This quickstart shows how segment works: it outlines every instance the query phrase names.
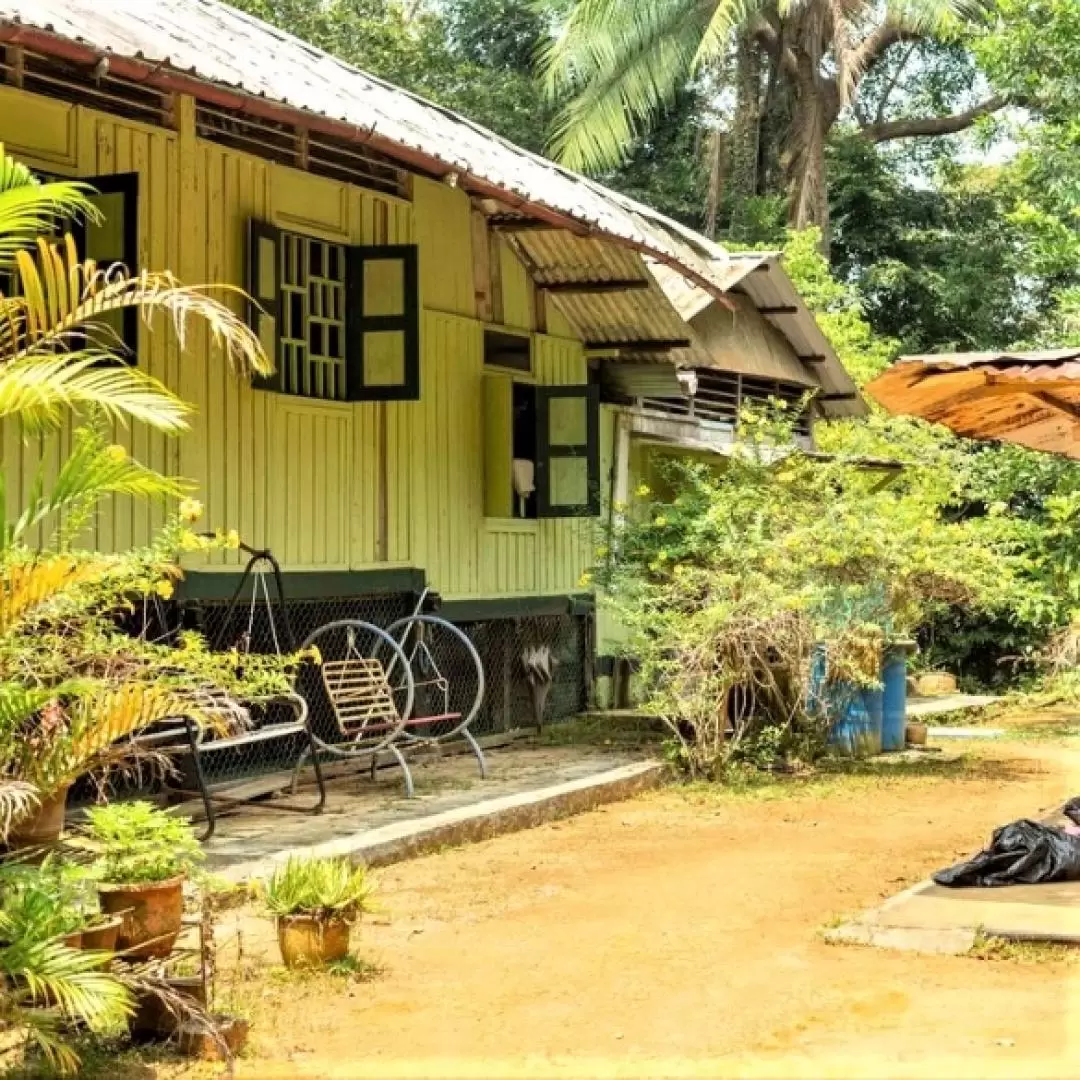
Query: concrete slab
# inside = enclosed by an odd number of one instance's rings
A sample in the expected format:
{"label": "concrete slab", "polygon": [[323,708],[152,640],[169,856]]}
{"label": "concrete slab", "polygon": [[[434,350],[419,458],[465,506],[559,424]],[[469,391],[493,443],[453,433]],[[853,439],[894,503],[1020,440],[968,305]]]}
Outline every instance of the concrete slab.
{"label": "concrete slab", "polygon": [[[501,756],[502,778],[426,795],[410,801],[397,795],[374,805],[369,783],[354,778],[350,784],[366,791],[367,799],[333,792],[326,815],[286,815],[272,805],[248,805],[239,815],[222,820],[219,835],[206,845],[208,867],[216,876],[236,883],[263,876],[291,855],[318,856],[344,856],[369,865],[383,865],[452,845],[478,841],[507,832],[518,831],[630,797],[661,784],[666,771],[664,764],[650,760],[627,761],[609,754],[532,751],[548,763],[547,768],[507,767],[506,752]],[[527,759],[528,751],[518,751],[518,757]]]}
{"label": "concrete slab", "polygon": [[912,951],[942,955],[962,955],[970,951],[975,943],[976,934],[974,930],[962,929],[915,929],[873,926],[858,922],[850,922],[830,930],[825,933],[826,940],[835,944],[854,944],[905,951]]}
{"label": "concrete slab", "polygon": [[990,695],[975,695],[952,694],[929,698],[909,698],[907,702],[906,715],[909,720],[921,720],[927,717],[989,706],[997,702],[1000,698]]}

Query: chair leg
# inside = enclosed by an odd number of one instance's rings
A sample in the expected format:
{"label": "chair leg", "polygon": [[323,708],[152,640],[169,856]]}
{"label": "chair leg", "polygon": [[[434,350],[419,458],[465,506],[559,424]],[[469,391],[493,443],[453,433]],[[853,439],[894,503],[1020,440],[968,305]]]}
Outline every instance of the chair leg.
{"label": "chair leg", "polygon": [[204,843],[212,839],[216,826],[216,816],[212,799],[209,792],[201,760],[201,755],[195,728],[190,718],[186,718],[186,730],[192,755],[193,767],[197,784],[204,806],[206,817],[206,827],[204,831],[199,837],[199,841]]}
{"label": "chair leg", "polygon": [[478,762],[481,779],[487,779],[486,761],[479,743],[466,727],[461,733],[469,745]]}
{"label": "chair leg", "polygon": [[[308,732],[309,745],[301,752],[293,771],[290,787],[290,795],[295,795],[300,773],[306,759],[310,754],[314,760],[317,760],[317,750],[313,739]],[[317,769],[317,777],[320,781],[320,787],[322,787],[321,778],[321,774]]]}
{"label": "chair leg", "polygon": [[[313,735],[308,731],[308,747],[301,756],[301,761],[305,754],[310,753],[319,794],[319,798],[312,812],[317,815],[322,813],[327,800],[327,791],[321,765],[319,761],[318,750]],[[295,785],[298,772],[294,772],[293,788],[295,792]]]}
{"label": "chair leg", "polygon": [[395,757],[403,772],[407,798],[413,798],[415,794],[413,779],[405,757],[395,743],[391,742],[387,748]]}

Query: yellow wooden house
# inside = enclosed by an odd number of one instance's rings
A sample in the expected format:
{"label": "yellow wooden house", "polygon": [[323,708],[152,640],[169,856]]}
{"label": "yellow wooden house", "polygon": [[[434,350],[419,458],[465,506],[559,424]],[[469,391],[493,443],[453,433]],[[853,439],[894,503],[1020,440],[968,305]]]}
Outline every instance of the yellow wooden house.
{"label": "yellow wooden house", "polygon": [[[0,142],[43,175],[84,178],[95,186],[104,220],[83,230],[86,253],[103,262],[173,270],[185,283],[218,282],[244,287],[255,300],[246,312],[278,365],[274,378],[249,386],[233,378],[205,335],[195,334],[182,349],[172,333],[129,322],[118,327],[137,362],[197,407],[192,433],[174,441],[137,427],[117,433],[138,459],[197,483],[210,526],[237,529],[245,542],[276,554],[300,630],[336,615],[381,618],[408,611],[424,587],[438,594],[443,615],[468,627],[489,669],[489,726],[512,724],[525,706],[517,660],[526,644],[545,641],[558,658],[553,713],[571,714],[586,702],[596,671],[594,604],[581,576],[594,561],[598,525],[651,447],[724,452],[742,399],[817,393],[806,419],[858,414],[863,403],[773,255],[735,256],[662,215],[536,157],[462,118],[369,76],[215,0],[0,0]],[[147,541],[165,511],[119,500],[98,517],[94,542],[105,551]],[[49,469],[64,448],[3,430],[3,462],[13,506],[42,459]],[[241,569],[238,556],[224,555],[187,573],[186,599],[212,605],[231,594]]]}

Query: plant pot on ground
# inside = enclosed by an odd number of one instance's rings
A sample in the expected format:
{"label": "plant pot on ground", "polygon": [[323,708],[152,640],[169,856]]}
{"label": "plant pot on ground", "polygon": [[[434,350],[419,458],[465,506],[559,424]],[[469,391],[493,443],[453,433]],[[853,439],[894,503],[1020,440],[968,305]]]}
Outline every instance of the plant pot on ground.
{"label": "plant pot on ground", "polygon": [[41,799],[33,810],[11,827],[6,840],[6,847],[12,851],[49,846],[55,844],[62,834],[65,817],[66,802],[70,783],[64,783],[60,787]]}
{"label": "plant pot on ground", "polygon": [[123,918],[116,946],[128,959],[160,959],[169,956],[180,932],[183,910],[182,886],[190,870],[204,857],[190,823],[142,801],[94,808],[89,814],[89,839],[98,856],[96,868],[100,881],[98,888],[103,912]]}
{"label": "plant pot on ground", "polygon": [[344,959],[348,955],[352,928],[365,911],[371,911],[372,886],[363,866],[355,867],[345,858],[306,859],[290,858],[263,884],[262,891],[269,912],[276,917],[279,943],[283,961],[287,967],[320,966]]}

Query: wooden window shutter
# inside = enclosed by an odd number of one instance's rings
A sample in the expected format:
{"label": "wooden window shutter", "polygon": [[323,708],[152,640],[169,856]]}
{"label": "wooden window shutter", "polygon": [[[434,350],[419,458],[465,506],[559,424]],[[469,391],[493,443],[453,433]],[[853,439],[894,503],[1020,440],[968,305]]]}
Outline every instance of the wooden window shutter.
{"label": "wooden window shutter", "polygon": [[281,329],[280,323],[281,241],[281,230],[267,222],[252,218],[248,223],[245,287],[250,299],[247,305],[247,322],[262,344],[275,369],[273,375],[255,378],[254,385],[262,389],[279,391],[283,389],[281,360],[279,344]]}
{"label": "wooden window shutter", "polygon": [[355,246],[348,249],[347,320],[347,374],[348,395],[351,400],[418,400],[420,396],[420,353],[418,248],[414,245],[385,245],[381,246]]}
{"label": "wooden window shutter", "polygon": [[[94,260],[100,270],[108,271],[111,267],[122,266],[129,276],[139,273],[139,235],[138,224],[139,174],[133,172],[87,178],[84,182],[95,190],[87,195],[100,214],[94,221],[79,218],[72,231],[81,258]],[[132,364],[137,362],[139,330],[139,311],[130,307],[98,316],[94,321],[110,328],[124,348],[117,347],[117,358]]]}
{"label": "wooden window shutter", "polygon": [[508,375],[485,373],[483,378],[484,392],[484,474],[485,516],[491,518],[510,518],[513,513],[513,381]]}
{"label": "wooden window shutter", "polygon": [[591,384],[574,386],[545,386],[536,388],[537,424],[536,486],[537,490],[537,516],[544,518],[598,516],[600,511],[599,438],[599,386]]}

